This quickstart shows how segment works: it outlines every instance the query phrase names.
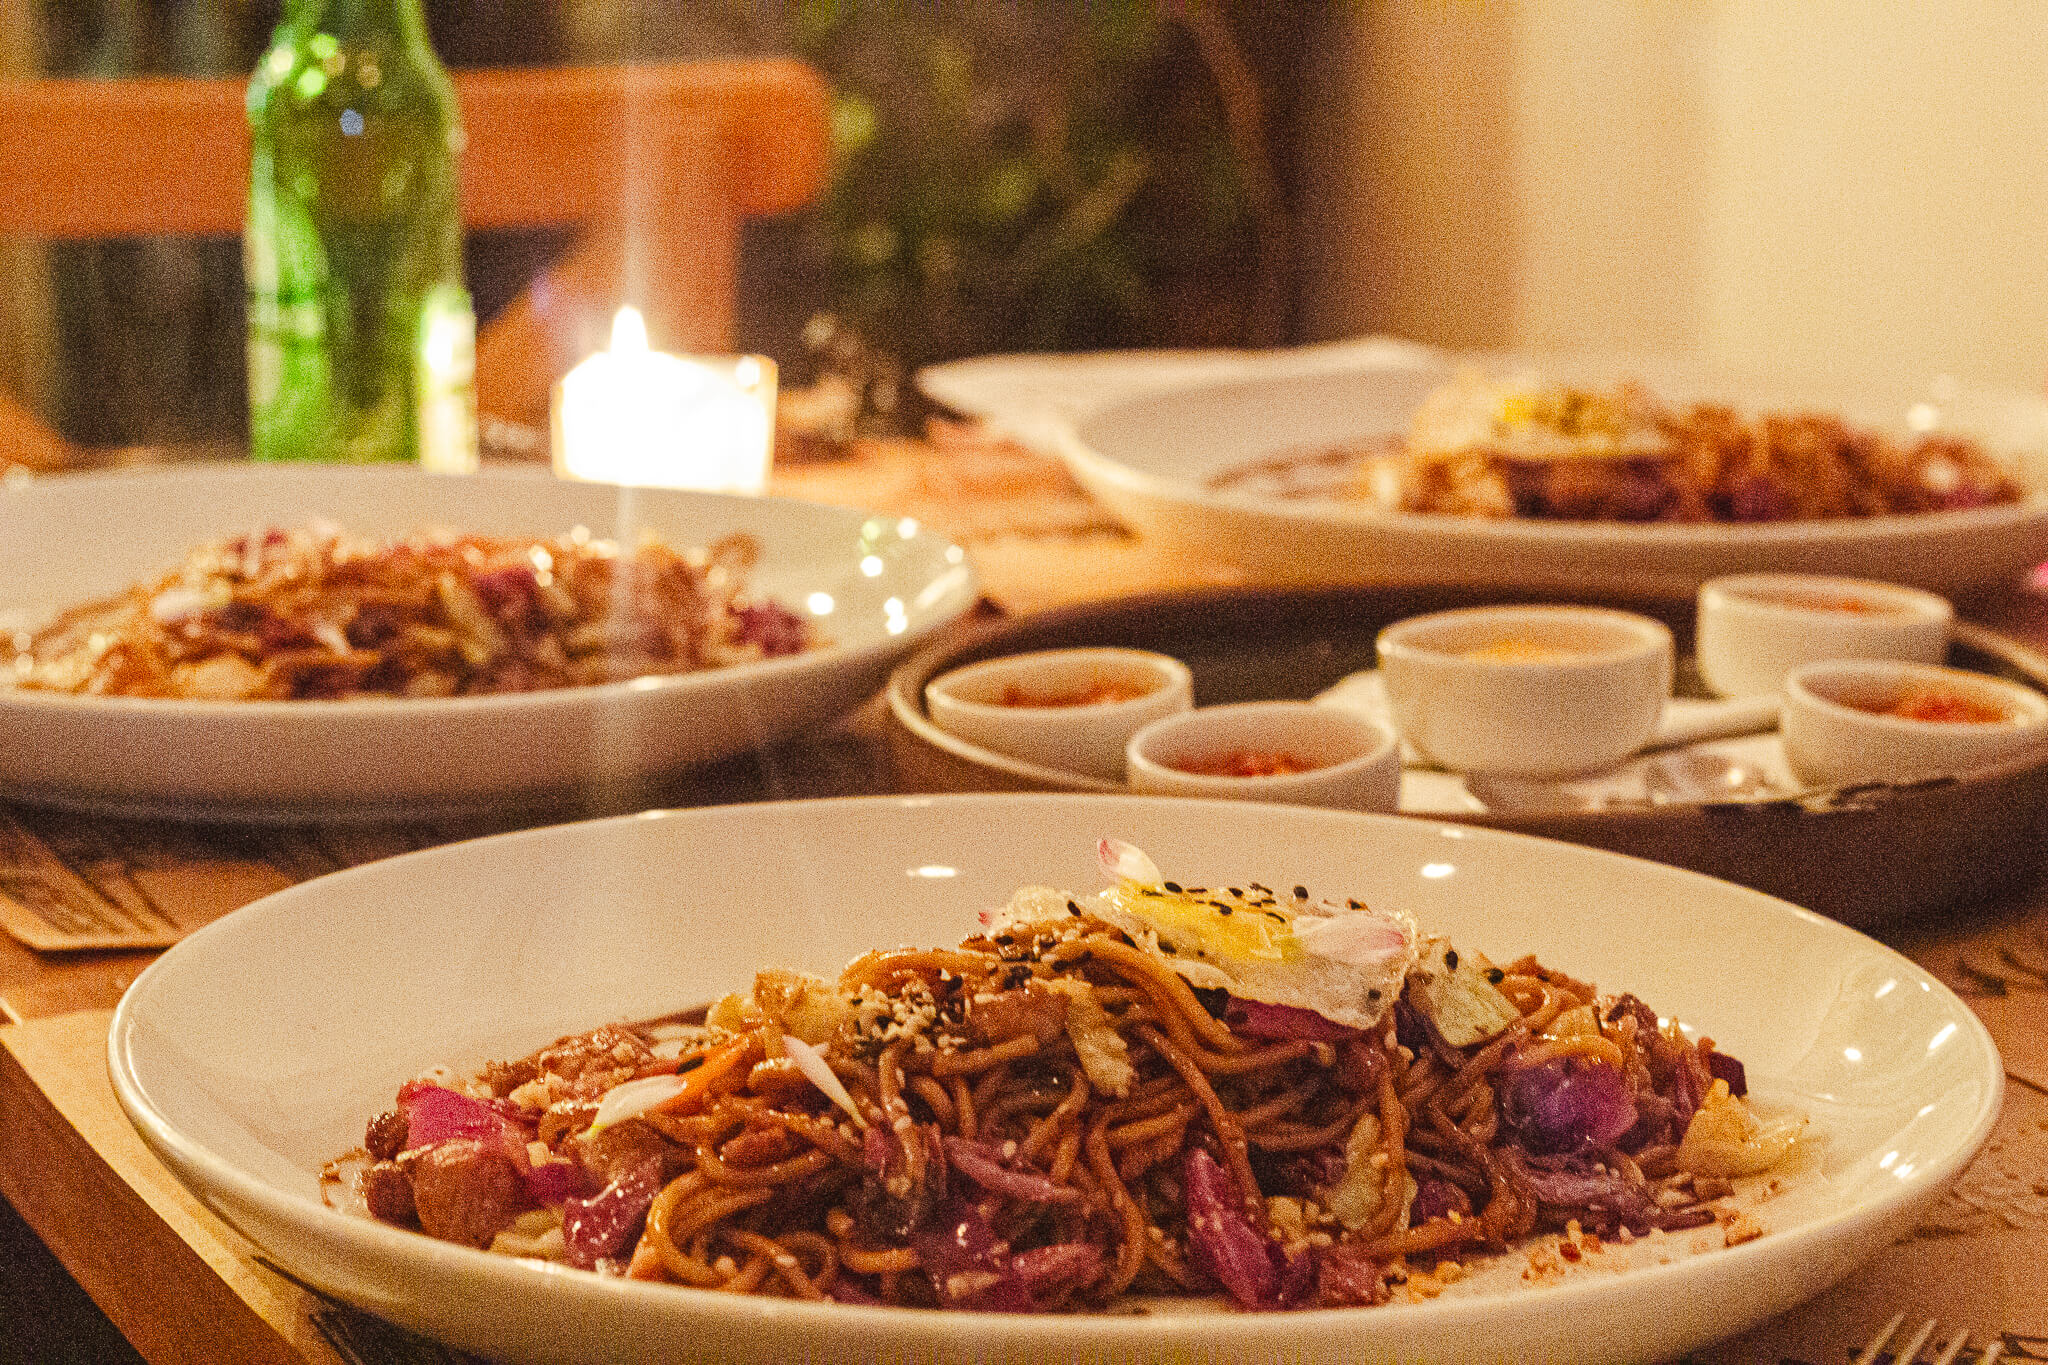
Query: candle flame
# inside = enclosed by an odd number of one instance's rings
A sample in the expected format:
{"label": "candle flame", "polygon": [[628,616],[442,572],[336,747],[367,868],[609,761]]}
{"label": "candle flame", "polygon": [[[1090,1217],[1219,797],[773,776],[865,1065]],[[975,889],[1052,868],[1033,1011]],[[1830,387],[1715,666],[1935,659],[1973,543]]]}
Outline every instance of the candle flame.
{"label": "candle flame", "polygon": [[649,340],[644,317],[637,308],[628,305],[621,308],[616,315],[611,335],[610,348],[614,354],[643,354],[649,352]]}

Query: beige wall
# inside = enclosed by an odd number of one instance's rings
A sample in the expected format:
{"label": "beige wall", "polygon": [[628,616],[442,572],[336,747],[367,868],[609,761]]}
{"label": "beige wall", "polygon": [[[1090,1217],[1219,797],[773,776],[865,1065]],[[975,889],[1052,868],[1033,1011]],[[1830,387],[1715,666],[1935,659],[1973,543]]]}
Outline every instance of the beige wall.
{"label": "beige wall", "polygon": [[1941,370],[2035,388],[2048,378],[2048,5],[2031,0],[1799,0],[1746,4],[1723,0],[1440,0],[1363,5],[1313,81],[1335,134],[1316,147],[1305,236],[1310,330],[1320,338],[1380,329],[1442,344],[1693,350],[1732,364],[1921,374]]}

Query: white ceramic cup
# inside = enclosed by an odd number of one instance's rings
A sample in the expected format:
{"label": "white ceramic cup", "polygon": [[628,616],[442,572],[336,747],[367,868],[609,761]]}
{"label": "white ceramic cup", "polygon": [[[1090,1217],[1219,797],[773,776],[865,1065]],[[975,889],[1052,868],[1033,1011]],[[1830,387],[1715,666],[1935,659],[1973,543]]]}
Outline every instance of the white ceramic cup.
{"label": "white ceramic cup", "polygon": [[1945,660],[1954,612],[1947,599],[1925,591],[1875,581],[1793,573],[1753,573],[1712,579],[1698,593],[1695,653],[1703,679],[1712,690],[1726,697],[1777,693],[1788,673],[1801,664],[1829,659],[1878,658],[1937,664]]}
{"label": "white ceramic cup", "polygon": [[[1402,765],[1399,740],[1391,728],[1353,710],[1301,701],[1264,701],[1205,707],[1155,720],[1134,734],[1127,745],[1128,781],[1141,793],[1256,800],[1385,812],[1397,809]],[[1284,757],[1305,770],[1261,775],[1233,775],[1194,769],[1219,766],[1243,754],[1266,759]]]}
{"label": "white ceramic cup", "polygon": [[[1192,678],[1186,664],[1169,656],[1144,650],[1105,647],[1046,650],[979,661],[947,672],[925,685],[926,708],[934,725],[972,744],[1046,767],[1112,780],[1125,777],[1125,745],[1132,734],[1151,720],[1192,708]],[[1074,699],[1107,689],[1114,699],[1078,702]]]}
{"label": "white ceramic cup", "polygon": [[1670,693],[1674,666],[1672,633],[1659,622],[1633,613],[1580,606],[1503,606],[1458,609],[1399,621],[1381,632],[1377,642],[1380,667],[1398,731],[1423,756],[1449,769],[1476,774],[1537,778],[1565,777],[1612,765],[1636,751],[1652,735]]}
{"label": "white ceramic cup", "polygon": [[[1907,782],[1962,774],[2034,751],[2048,752],[2048,698],[2033,689],[1998,678],[1951,668],[1888,660],[1831,660],[1802,665],[1787,676],[1780,732],[1788,765],[1802,782],[1822,786],[1874,782]],[[1995,709],[2004,718],[1980,721],[1915,719],[1885,712],[1912,697],[1944,696]]]}

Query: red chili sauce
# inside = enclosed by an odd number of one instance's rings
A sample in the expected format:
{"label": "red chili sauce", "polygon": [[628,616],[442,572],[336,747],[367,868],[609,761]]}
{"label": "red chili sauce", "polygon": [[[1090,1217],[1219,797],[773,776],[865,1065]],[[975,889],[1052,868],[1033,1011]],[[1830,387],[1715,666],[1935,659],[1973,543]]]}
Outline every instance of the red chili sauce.
{"label": "red chili sauce", "polygon": [[1197,775],[1239,778],[1293,775],[1313,771],[1325,765],[1318,762],[1304,760],[1288,753],[1239,749],[1218,754],[1172,763],[1177,770]]}
{"label": "red chili sauce", "polygon": [[2014,718],[2005,708],[1955,691],[1936,688],[1919,688],[1908,692],[1890,705],[1859,707],[1875,714],[1909,720],[1950,723],[2008,723]]}
{"label": "red chili sauce", "polygon": [[1741,596],[1761,603],[1813,611],[1875,616],[1893,616],[1906,614],[1903,609],[1888,603],[1847,595],[1808,590],[1745,591]]}
{"label": "red chili sauce", "polygon": [[1080,691],[1054,694],[1032,692],[1015,685],[1006,687],[1000,700],[1002,706],[1023,708],[1058,708],[1113,704],[1137,699],[1149,694],[1154,689],[1120,680],[1095,679]]}

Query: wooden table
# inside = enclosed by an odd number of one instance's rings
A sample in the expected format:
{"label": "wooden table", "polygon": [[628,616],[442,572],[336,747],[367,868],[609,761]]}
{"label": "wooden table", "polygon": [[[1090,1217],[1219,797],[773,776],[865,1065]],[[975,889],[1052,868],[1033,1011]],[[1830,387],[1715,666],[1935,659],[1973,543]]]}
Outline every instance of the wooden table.
{"label": "wooden table", "polygon": [[[104,1069],[108,1012],[150,957],[148,953],[42,954],[0,937],[0,1191],[147,1360],[313,1363],[454,1358],[316,1297],[267,1265],[252,1247],[200,1206],[145,1149],[116,1106]],[[2006,1358],[2048,1360],[2048,888],[2007,901],[1946,911],[1891,928],[1881,936],[1964,992],[1998,1041],[2008,1063],[2008,1103],[1991,1144],[1916,1234],[1880,1254],[1865,1271],[1796,1312],[1697,1357],[1704,1362],[1838,1361],[1897,1309],[2008,1338]],[[1125,534],[1045,460],[962,431],[940,430],[933,442],[866,443],[848,458],[783,468],[777,492],[916,516],[970,546],[992,611],[1022,612],[1121,593],[1228,582],[1216,566],[1178,561]],[[377,854],[483,831],[481,826],[423,826],[346,836],[304,830],[195,832],[142,823],[68,817],[0,805],[0,896],[28,873],[116,904],[139,897],[186,929],[305,876]],[[677,805],[897,789],[882,710],[873,703],[824,735],[686,775],[660,794]],[[2025,589],[1972,605],[1974,618],[2036,645],[2048,645],[2048,596]],[[0,1258],[0,1298],[17,1267]]]}

